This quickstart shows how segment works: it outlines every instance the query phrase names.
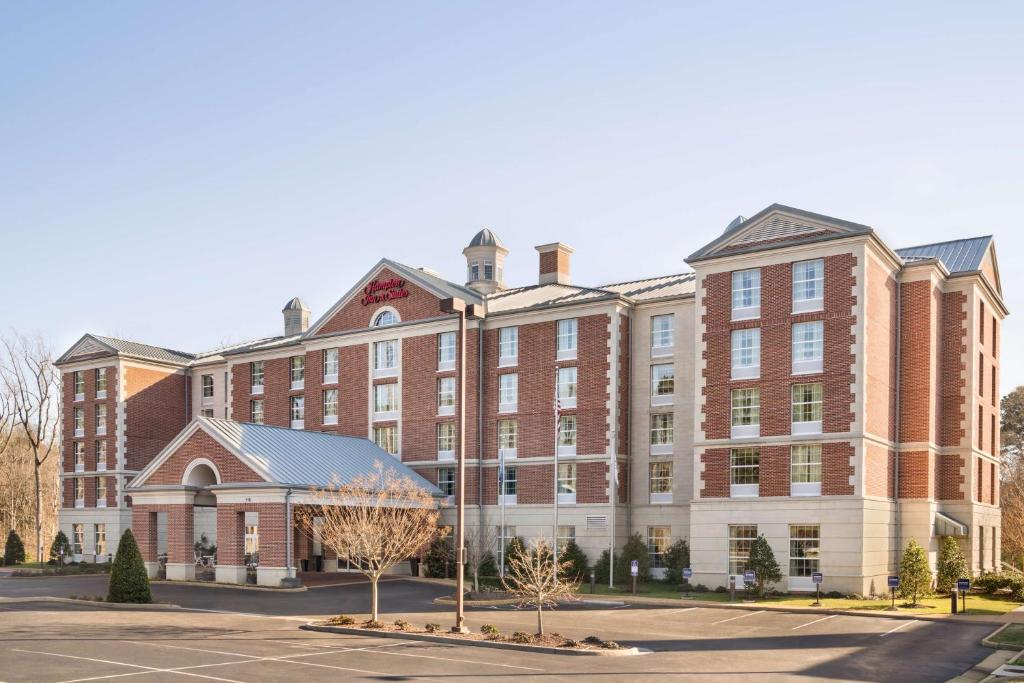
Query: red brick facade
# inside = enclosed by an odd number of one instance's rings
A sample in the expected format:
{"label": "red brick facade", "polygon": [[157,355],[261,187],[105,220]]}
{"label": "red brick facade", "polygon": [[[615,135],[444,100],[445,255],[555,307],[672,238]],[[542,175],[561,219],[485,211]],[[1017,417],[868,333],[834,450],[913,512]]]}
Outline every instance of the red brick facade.
{"label": "red brick facade", "polygon": [[[403,289],[408,292],[408,296],[366,305],[362,303],[364,295],[361,291],[356,293],[352,299],[346,303],[328,320],[318,329],[318,334],[328,334],[356,329],[368,328],[379,309],[387,306],[395,309],[403,322],[441,317],[440,308],[440,299],[431,293],[406,279]],[[382,268],[377,274],[370,278],[371,281],[405,280],[388,268]]]}
{"label": "red brick facade", "polygon": [[185,472],[190,464],[197,458],[204,458],[214,463],[220,473],[222,483],[237,483],[260,482],[264,480],[222,446],[206,432],[200,429],[187,438],[145,483],[155,485],[178,485],[182,483]]}

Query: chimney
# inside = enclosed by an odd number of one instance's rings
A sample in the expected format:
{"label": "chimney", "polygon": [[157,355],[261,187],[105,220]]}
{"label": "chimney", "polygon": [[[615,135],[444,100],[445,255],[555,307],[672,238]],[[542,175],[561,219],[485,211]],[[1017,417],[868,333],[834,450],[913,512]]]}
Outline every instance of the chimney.
{"label": "chimney", "polygon": [[282,311],[284,318],[284,334],[286,337],[298,335],[306,332],[309,326],[309,317],[310,311],[297,296],[287,303]]}
{"label": "chimney", "polygon": [[539,284],[549,284],[554,283],[566,285],[570,285],[570,271],[569,262],[570,256],[573,252],[573,248],[559,242],[534,247],[539,253]]}

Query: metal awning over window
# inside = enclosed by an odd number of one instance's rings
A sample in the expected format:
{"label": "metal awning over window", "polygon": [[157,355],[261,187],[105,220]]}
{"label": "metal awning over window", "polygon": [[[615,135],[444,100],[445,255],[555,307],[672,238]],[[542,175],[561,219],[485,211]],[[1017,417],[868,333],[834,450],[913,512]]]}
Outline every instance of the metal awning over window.
{"label": "metal awning over window", "polygon": [[969,529],[968,526],[941,512],[935,512],[935,532],[936,536],[948,536],[967,537]]}

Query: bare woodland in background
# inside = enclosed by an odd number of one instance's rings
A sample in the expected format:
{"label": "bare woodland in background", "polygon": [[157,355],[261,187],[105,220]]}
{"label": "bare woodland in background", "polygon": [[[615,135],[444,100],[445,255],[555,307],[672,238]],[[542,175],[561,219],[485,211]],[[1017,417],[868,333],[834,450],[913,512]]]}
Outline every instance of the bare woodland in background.
{"label": "bare woodland in background", "polygon": [[1024,569],[1024,386],[1019,386],[1001,400],[1002,426],[1001,432],[1002,452],[1000,503],[1002,510],[1001,538],[1002,542],[1002,560],[1019,569]]}
{"label": "bare woodland in background", "polygon": [[14,334],[0,339],[0,529],[4,534],[13,529],[22,539],[30,560],[46,559],[47,549],[57,530],[57,515],[60,504],[59,454],[60,400],[59,371],[54,367],[52,352],[41,338]]}

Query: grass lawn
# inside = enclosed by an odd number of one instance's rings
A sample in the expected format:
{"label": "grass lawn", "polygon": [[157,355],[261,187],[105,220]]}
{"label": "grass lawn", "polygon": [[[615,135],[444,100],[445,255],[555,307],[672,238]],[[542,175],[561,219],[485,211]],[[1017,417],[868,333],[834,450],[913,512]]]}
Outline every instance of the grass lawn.
{"label": "grass lawn", "polygon": [[1024,624],[1011,624],[1000,632],[993,640],[998,643],[1012,645],[1024,649]]}
{"label": "grass lawn", "polygon": [[[990,595],[971,595],[967,597],[968,614],[987,615],[996,615],[1005,613],[1019,607],[1021,603]],[[856,600],[844,598],[821,598],[822,608],[833,609],[884,610],[891,606],[891,600]],[[946,596],[921,598],[921,606],[911,608],[902,606],[904,602],[897,597],[896,604],[900,612],[919,614],[947,614],[950,610],[950,598]],[[647,583],[638,586],[638,595],[645,597],[679,599],[682,595],[678,588],[658,583]],[[788,595],[769,597],[756,603],[796,607],[810,607],[814,601],[814,595]],[[729,593],[689,593],[695,601],[729,602]],[[596,586],[595,595],[623,597],[633,594],[628,588],[619,588],[609,589],[607,585]],[[581,598],[590,595],[589,584],[583,584],[580,589]],[[741,602],[743,593],[737,591],[737,602]]]}

